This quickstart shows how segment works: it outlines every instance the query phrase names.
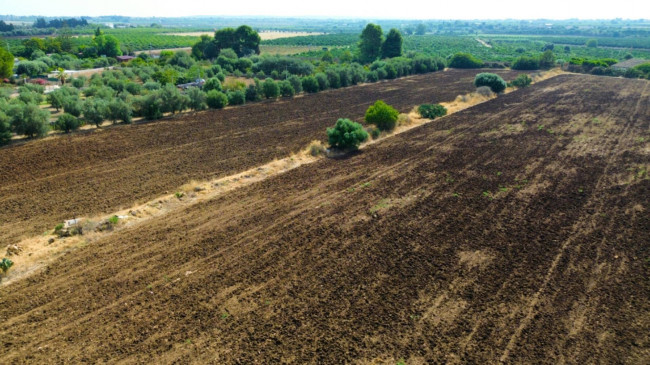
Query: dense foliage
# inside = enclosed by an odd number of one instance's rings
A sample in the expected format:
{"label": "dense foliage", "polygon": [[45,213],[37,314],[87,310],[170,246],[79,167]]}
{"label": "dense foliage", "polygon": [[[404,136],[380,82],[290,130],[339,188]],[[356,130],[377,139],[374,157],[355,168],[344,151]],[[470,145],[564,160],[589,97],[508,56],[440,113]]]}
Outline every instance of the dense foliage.
{"label": "dense foliage", "polygon": [[333,128],[327,128],[328,143],[331,147],[344,150],[356,150],[360,144],[368,139],[368,133],[363,128],[361,124],[352,121],[348,119],[343,118],[338,120]]}
{"label": "dense foliage", "polygon": [[418,112],[422,117],[430,119],[436,119],[434,118],[445,116],[447,113],[447,109],[439,104],[423,104],[418,107]]}
{"label": "dense foliage", "polygon": [[374,102],[374,104],[368,108],[365,114],[365,121],[370,124],[374,124],[379,130],[384,131],[389,131],[395,128],[397,121],[399,113],[396,109],[381,100]]}
{"label": "dense foliage", "polygon": [[452,57],[449,63],[449,67],[456,68],[479,68],[483,66],[483,62],[472,55],[467,53],[455,53]]}
{"label": "dense foliage", "polygon": [[479,87],[486,86],[490,88],[494,93],[499,93],[505,90],[507,86],[507,84],[500,76],[493,73],[480,73],[475,77],[474,84],[477,88]]}

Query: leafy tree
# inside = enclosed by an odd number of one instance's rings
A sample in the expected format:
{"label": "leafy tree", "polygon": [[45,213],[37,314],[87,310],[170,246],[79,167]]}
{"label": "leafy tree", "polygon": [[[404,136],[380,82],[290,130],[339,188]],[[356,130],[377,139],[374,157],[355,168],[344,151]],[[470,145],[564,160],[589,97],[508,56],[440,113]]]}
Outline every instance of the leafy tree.
{"label": "leafy tree", "polygon": [[268,99],[272,98],[276,98],[278,97],[280,93],[280,89],[278,85],[273,79],[269,78],[267,78],[264,82],[262,86],[264,94],[264,96]]}
{"label": "leafy tree", "polygon": [[483,66],[483,62],[472,55],[468,53],[455,53],[452,57],[449,63],[449,67],[456,68],[466,68],[464,69],[473,68],[479,68]]}
{"label": "leafy tree", "polygon": [[81,100],[78,95],[67,96],[63,101],[63,108],[64,112],[72,115],[76,117],[80,117],[82,113],[82,104]]}
{"label": "leafy tree", "polygon": [[301,82],[302,88],[305,92],[312,93],[317,93],[319,90],[319,84],[317,79],[313,76],[306,76],[301,79]]}
{"label": "leafy tree", "polygon": [[334,59],[333,56],[330,51],[325,51],[322,56],[321,59],[322,62],[327,62],[329,63],[333,62]]}
{"label": "leafy tree", "polygon": [[14,55],[9,52],[3,48],[0,48],[0,79],[5,78],[10,78],[13,74],[14,59]]}
{"label": "leafy tree", "polygon": [[319,90],[322,91],[327,90],[329,86],[327,75],[323,73],[317,73],[315,76],[316,79],[318,83]]}
{"label": "leafy tree", "polygon": [[33,104],[37,105],[41,103],[43,100],[43,95],[37,92],[24,90],[21,90],[18,96],[19,100],[26,104]]}
{"label": "leafy tree", "polygon": [[446,108],[439,104],[423,104],[418,107],[418,112],[422,117],[430,119],[434,119],[438,117],[441,117],[447,114]]}
{"label": "leafy tree", "polygon": [[302,92],[302,83],[299,77],[295,75],[292,75],[286,80],[289,81],[295,92],[297,94],[301,92]]}
{"label": "leafy tree", "polygon": [[236,48],[232,48],[237,52],[238,57],[243,57],[248,56],[252,54],[260,54],[260,50],[259,45],[261,41],[259,34],[250,27],[251,26],[243,25],[236,29],[235,34],[238,40],[238,44]]}
{"label": "leafy tree", "polygon": [[499,93],[505,90],[507,86],[507,84],[500,76],[493,73],[480,73],[475,77],[474,84],[477,88],[482,86],[486,86],[490,88],[494,93]]}
{"label": "leafy tree", "polygon": [[47,99],[50,104],[58,111],[64,107],[64,103],[67,98],[74,95],[74,96],[78,95],[78,90],[74,89],[65,86],[51,92],[47,95]]}
{"label": "leafy tree", "polygon": [[427,29],[425,25],[426,24],[421,23],[417,25],[415,32],[416,35],[425,35]]}
{"label": "leafy tree", "polygon": [[7,144],[11,141],[12,135],[11,129],[10,118],[5,114],[1,111],[0,112],[0,146],[6,145]]}
{"label": "leafy tree", "polygon": [[188,69],[193,66],[195,62],[187,52],[182,51],[178,51],[169,59],[168,63],[172,65],[181,67],[187,69]]}
{"label": "leafy tree", "polygon": [[206,93],[200,89],[195,87],[192,87],[187,90],[187,94],[190,100],[189,107],[193,110],[203,110],[207,108],[206,99]]}
{"label": "leafy tree", "polygon": [[189,101],[187,96],[182,94],[176,87],[170,84],[167,84],[159,91],[162,103],[162,112],[170,112],[174,114],[181,111],[185,109]]}
{"label": "leafy tree", "polygon": [[122,121],[122,122],[127,124],[131,123],[132,119],[133,111],[132,106],[125,101],[118,98],[115,98],[108,103],[107,115],[108,119],[112,120],[115,125],[118,119]]}
{"label": "leafy tree", "polygon": [[325,73],[327,77],[327,83],[331,89],[337,89],[341,86],[341,82],[340,78],[339,73],[334,70],[330,68],[325,71]]}
{"label": "leafy tree", "polygon": [[547,69],[552,68],[555,64],[555,57],[554,53],[550,50],[546,50],[540,55],[539,62],[539,67],[543,69]]}
{"label": "leafy tree", "polygon": [[593,48],[597,48],[598,46],[598,40],[596,39],[590,39],[585,43],[586,47]]}
{"label": "leafy tree", "polygon": [[382,53],[382,58],[387,58],[400,57],[402,54],[402,45],[403,41],[402,36],[398,30],[394,28],[392,28],[387,35],[381,49]]}
{"label": "leafy tree", "polygon": [[122,55],[119,40],[115,37],[111,35],[96,35],[93,39],[93,45],[97,50],[98,55],[104,55],[107,57],[114,57]]}
{"label": "leafy tree", "polygon": [[82,108],[84,119],[88,122],[94,124],[98,129],[106,117],[108,113],[108,104],[106,100],[99,98],[92,97],[85,100]]}
{"label": "leafy tree", "polygon": [[528,86],[532,83],[532,79],[526,74],[520,74],[510,83],[514,86],[518,88],[523,88]]}
{"label": "leafy tree", "polygon": [[212,59],[216,58],[218,54],[218,50],[215,43],[214,38],[207,35],[201,35],[200,41],[196,43],[192,46],[192,56],[200,60],[203,59]]}
{"label": "leafy tree", "polygon": [[82,77],[75,78],[70,81],[70,82],[74,88],[80,89],[84,87],[86,79],[82,76]]}
{"label": "leafy tree", "polygon": [[373,105],[368,108],[365,115],[365,120],[367,123],[376,125],[378,129],[384,131],[388,131],[393,130],[395,126],[398,118],[399,112],[395,109],[381,100],[379,100]]}
{"label": "leafy tree", "polygon": [[327,128],[328,142],[331,147],[345,150],[347,149],[356,150],[361,143],[368,139],[368,133],[363,128],[361,124],[352,121],[348,119],[343,118],[338,120],[333,128]]}
{"label": "leafy tree", "polygon": [[260,54],[259,44],[261,40],[260,35],[250,27],[245,25],[242,25],[236,29],[230,28],[225,28],[215,32],[215,49],[219,52],[223,49],[231,48],[236,52],[237,56],[242,57],[252,54]]}
{"label": "leafy tree", "polygon": [[150,120],[160,119],[162,116],[162,100],[156,91],[152,93],[145,96],[138,100],[139,108],[139,114]]}
{"label": "leafy tree", "polygon": [[375,24],[369,23],[362,32],[360,36],[359,51],[360,49],[360,58],[361,62],[365,63],[369,63],[375,60],[380,56],[380,52],[382,43],[382,30],[380,26]]}
{"label": "leafy tree", "polygon": [[222,86],[220,80],[216,77],[211,78],[207,79],[202,88],[206,92],[213,90],[221,91],[222,90]]}
{"label": "leafy tree", "polygon": [[241,90],[234,90],[236,91],[231,91],[227,93],[228,101],[228,105],[241,105],[245,104],[246,98],[245,92]]}
{"label": "leafy tree", "polygon": [[226,106],[228,102],[228,100],[227,95],[219,91],[215,90],[212,90],[207,93],[206,101],[209,107],[215,109],[220,109]]}
{"label": "leafy tree", "polygon": [[46,110],[40,109],[37,105],[31,104],[17,104],[7,111],[10,113],[11,123],[15,132],[19,134],[25,135],[31,138],[44,136],[49,130],[49,121],[50,113]]}
{"label": "leafy tree", "polygon": [[260,98],[257,87],[254,85],[249,85],[246,90],[245,93],[245,97],[247,101],[258,101]]}
{"label": "leafy tree", "polygon": [[526,56],[522,56],[516,60],[511,67],[512,69],[517,70],[535,70],[539,69],[540,65],[539,64],[539,60],[536,58]]}
{"label": "leafy tree", "polygon": [[287,80],[283,80],[278,83],[281,96],[286,97],[292,97],[295,95],[295,91],[291,83]]}
{"label": "leafy tree", "polygon": [[68,133],[71,131],[79,129],[83,122],[76,117],[70,114],[64,113],[58,119],[54,125],[55,130],[65,131],[63,132]]}

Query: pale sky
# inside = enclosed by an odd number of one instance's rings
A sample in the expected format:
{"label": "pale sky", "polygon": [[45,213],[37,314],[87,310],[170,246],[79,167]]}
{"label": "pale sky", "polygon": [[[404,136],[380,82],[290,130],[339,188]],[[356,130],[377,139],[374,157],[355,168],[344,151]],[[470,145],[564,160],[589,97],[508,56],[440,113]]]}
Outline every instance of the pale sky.
{"label": "pale sky", "polygon": [[650,17],[650,0],[619,0],[614,2],[598,0],[546,0],[538,1],[516,0],[389,0],[361,1],[339,0],[313,1],[262,0],[225,1],[211,0],[177,0],[173,1],[159,0],[0,0],[0,14],[58,16],[77,16],[122,15],[136,17],[172,17],[202,15],[305,17],[309,16],[347,18],[379,19],[556,19],[576,18],[583,19],[611,19],[615,18],[634,19]]}

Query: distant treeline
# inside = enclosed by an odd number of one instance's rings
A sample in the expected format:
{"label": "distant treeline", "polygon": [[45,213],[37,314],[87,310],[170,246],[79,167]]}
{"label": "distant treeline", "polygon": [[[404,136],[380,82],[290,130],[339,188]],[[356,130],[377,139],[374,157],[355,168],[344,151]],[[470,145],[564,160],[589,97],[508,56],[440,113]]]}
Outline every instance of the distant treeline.
{"label": "distant treeline", "polygon": [[83,18],[77,19],[73,18],[65,19],[53,19],[48,21],[44,18],[37,18],[34,24],[34,28],[42,28],[40,29],[49,28],[54,28],[59,29],[67,26],[71,28],[87,26],[88,24],[87,20]]}

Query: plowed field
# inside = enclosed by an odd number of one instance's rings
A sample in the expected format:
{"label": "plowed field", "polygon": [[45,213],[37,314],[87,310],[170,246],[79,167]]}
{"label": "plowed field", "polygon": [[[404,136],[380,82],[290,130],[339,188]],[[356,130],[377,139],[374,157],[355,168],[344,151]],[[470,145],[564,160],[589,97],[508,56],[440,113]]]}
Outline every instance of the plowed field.
{"label": "plowed field", "polygon": [[647,81],[585,76],[558,76],[382,141],[344,159],[324,159],[205,202],[201,202],[144,225],[128,228],[66,255],[44,272],[0,289],[0,356],[6,363],[123,362],[136,363],[394,363],[402,358],[407,363],[647,363],[650,358],[650,218],[648,200],[650,193],[650,88]]}
{"label": "plowed field", "polygon": [[[131,206],[136,201],[145,201],[177,188],[192,179],[200,180],[230,175],[257,166],[299,150],[315,139],[326,140],[325,129],[342,117],[360,119],[369,105],[380,98],[407,113],[413,106],[426,102],[452,101],[457,95],[473,91],[472,79],[479,70],[452,70],[391,81],[330,91],[289,100],[256,104],[223,110],[186,114],[154,123],[127,126],[39,141],[0,150],[0,241],[10,243],[24,234],[31,235],[41,233],[65,219],[114,211]],[[515,78],[517,72],[503,71],[504,78]]]}

